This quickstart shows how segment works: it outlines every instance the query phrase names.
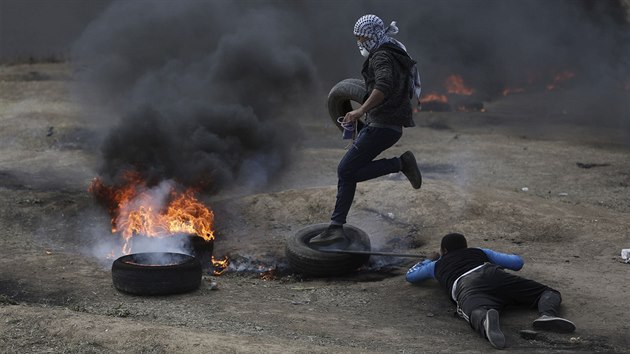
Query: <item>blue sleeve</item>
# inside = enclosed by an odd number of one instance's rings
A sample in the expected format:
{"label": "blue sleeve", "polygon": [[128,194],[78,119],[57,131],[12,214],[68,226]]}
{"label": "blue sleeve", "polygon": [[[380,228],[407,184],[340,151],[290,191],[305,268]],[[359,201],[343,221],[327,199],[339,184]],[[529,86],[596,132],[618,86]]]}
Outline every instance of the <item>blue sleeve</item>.
{"label": "blue sleeve", "polygon": [[491,262],[500,266],[513,270],[518,271],[523,267],[524,263],[523,259],[520,256],[512,254],[507,254],[498,252],[488,249],[484,249],[480,249],[487,255]]}
{"label": "blue sleeve", "polygon": [[434,273],[435,265],[436,261],[433,261],[428,259],[424,261],[417,263],[413,267],[409,269],[406,275],[406,281],[413,283],[418,283],[427,279],[435,279]]}

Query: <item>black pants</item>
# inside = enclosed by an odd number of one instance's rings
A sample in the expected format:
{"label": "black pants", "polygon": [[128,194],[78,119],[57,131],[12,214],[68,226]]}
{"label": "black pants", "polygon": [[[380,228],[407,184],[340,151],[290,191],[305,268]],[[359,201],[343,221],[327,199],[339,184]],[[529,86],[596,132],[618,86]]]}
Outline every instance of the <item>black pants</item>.
{"label": "black pants", "polygon": [[458,314],[469,322],[471,327],[483,335],[483,322],[486,312],[490,309],[495,309],[500,312],[506,305],[520,305],[530,307],[537,306],[539,314],[543,315],[557,316],[562,297],[559,292],[543,284],[506,272],[499,266],[492,264],[487,264],[482,267],[460,279],[456,285],[456,296],[458,307]]}
{"label": "black pants", "polygon": [[336,202],[331,218],[334,223],[341,224],[345,224],[347,216],[352,205],[357,185],[357,183],[400,171],[401,169],[401,163],[398,157],[386,159],[373,160],[381,153],[395,144],[401,137],[403,133],[387,128],[381,128],[373,127],[368,125],[360,130],[356,140],[339,163],[338,168],[338,184]]}

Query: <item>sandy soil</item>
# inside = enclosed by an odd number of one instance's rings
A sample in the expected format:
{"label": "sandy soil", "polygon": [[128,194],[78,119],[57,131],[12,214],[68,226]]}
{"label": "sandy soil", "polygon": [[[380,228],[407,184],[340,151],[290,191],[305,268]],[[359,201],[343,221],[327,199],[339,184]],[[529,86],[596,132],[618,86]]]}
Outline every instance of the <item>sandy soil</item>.
{"label": "sandy soil", "polygon": [[[228,194],[203,200],[217,213],[215,255],[229,254],[238,265],[250,261],[279,269],[275,280],[263,280],[257,272],[230,271],[219,277],[205,275],[200,289],[188,294],[159,297],[141,297],[122,294],[113,287],[108,261],[95,255],[93,244],[108,234],[107,217],[86,191],[100,160],[93,143],[98,129],[85,123],[69,92],[70,69],[62,63],[0,67],[0,351],[11,353],[38,352],[140,352],[144,353],[199,352],[486,352],[492,347],[473,333],[465,322],[453,316],[455,309],[434,281],[417,286],[405,283],[404,272],[415,260],[373,257],[368,268],[349,276],[330,279],[308,279],[285,269],[284,240],[308,225],[327,221],[334,198],[336,165],[345,146],[327,116],[305,118],[301,126],[310,132],[296,154],[296,162],[265,193],[245,195]],[[541,333],[534,341],[522,338],[518,331],[530,328],[536,312],[517,308],[505,312],[501,319],[509,350],[517,352],[627,352],[630,344],[627,283],[630,265],[621,262],[620,249],[630,247],[630,157],[627,146],[618,144],[620,132],[576,124],[570,107],[533,108],[532,102],[556,102],[556,93],[515,95],[486,105],[487,113],[417,113],[418,128],[410,129],[388,155],[414,150],[426,178],[419,192],[397,174],[360,184],[349,221],[369,233],[375,249],[423,254],[437,249],[442,234],[455,231],[467,234],[470,244],[522,255],[527,263],[520,273],[556,288],[563,293],[563,315],[574,321],[579,330],[567,335]],[[547,118],[544,129],[527,122],[543,113]],[[605,165],[582,169],[577,163]]]}

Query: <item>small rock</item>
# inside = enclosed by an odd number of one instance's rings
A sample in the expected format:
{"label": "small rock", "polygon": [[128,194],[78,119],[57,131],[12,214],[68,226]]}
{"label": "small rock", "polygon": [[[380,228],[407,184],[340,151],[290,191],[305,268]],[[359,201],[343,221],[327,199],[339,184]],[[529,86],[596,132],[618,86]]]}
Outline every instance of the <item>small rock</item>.
{"label": "small rock", "polygon": [[524,187],[520,189],[525,192],[529,191],[529,188],[528,187]]}
{"label": "small rock", "polygon": [[537,337],[538,336],[538,332],[531,330],[522,330],[518,332],[523,339],[531,340],[535,340]]}
{"label": "small rock", "polygon": [[210,285],[209,283],[208,288],[211,290],[218,290],[219,288],[217,282],[213,281],[210,281]]}
{"label": "small rock", "polygon": [[562,192],[557,194],[560,196],[568,196],[568,193]]}
{"label": "small rock", "polygon": [[435,315],[434,314],[429,312],[429,313],[426,314],[427,317],[434,317]]}

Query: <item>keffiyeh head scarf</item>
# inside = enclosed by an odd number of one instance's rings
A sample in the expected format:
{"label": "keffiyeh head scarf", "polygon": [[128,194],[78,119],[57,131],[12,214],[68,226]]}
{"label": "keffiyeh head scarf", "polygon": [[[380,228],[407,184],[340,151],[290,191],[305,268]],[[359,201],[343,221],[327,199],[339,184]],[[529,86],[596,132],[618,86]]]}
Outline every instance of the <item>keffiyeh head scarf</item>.
{"label": "keffiyeh head scarf", "polygon": [[404,45],[390,36],[398,33],[398,29],[395,21],[392,21],[389,26],[385,27],[383,21],[376,15],[369,14],[363,16],[355,23],[354,30],[354,35],[364,37],[368,39],[361,44],[370,52],[373,51],[381,45],[388,42],[394,43],[398,45],[403,49],[406,50]]}
{"label": "keffiyeh head scarf", "polygon": [[[359,50],[364,53],[363,49],[369,53],[374,52],[377,48],[386,43],[393,43],[406,52],[406,47],[399,41],[391,37],[399,32],[396,21],[392,21],[389,26],[385,27],[383,22],[377,15],[369,14],[359,18],[355,24],[353,32],[355,36],[360,36],[367,39],[362,42],[358,42]],[[421,92],[421,85],[419,73],[415,65],[414,65],[410,76],[413,84],[413,95],[419,100]]]}

